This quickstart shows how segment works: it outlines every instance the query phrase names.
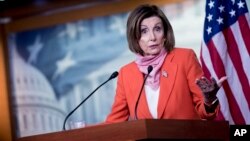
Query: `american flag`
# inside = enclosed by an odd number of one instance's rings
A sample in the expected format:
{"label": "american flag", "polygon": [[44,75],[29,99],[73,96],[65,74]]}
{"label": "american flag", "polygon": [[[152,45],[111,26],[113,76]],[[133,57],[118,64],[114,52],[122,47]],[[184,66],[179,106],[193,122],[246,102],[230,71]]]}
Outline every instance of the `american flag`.
{"label": "american flag", "polygon": [[250,30],[250,19],[247,7],[246,0],[206,0],[206,11],[204,27],[203,38],[200,57],[202,66],[205,76],[209,78],[211,76],[218,80],[219,79],[224,76],[228,76],[227,80],[219,91],[217,95],[219,99],[220,103],[221,109],[218,116],[216,120],[227,120],[231,125],[236,124],[250,124],[250,77]]}

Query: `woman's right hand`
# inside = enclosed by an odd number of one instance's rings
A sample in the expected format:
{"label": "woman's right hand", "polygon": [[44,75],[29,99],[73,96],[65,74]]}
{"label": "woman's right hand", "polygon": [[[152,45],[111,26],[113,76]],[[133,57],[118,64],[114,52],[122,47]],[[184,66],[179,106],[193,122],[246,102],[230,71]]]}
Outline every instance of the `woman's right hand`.
{"label": "woman's right hand", "polygon": [[211,78],[211,80],[209,80],[205,77],[204,76],[202,77],[201,78],[196,80],[196,84],[198,85],[202,92],[204,97],[204,102],[208,105],[212,104],[215,99],[216,101],[217,97],[217,95],[216,97],[218,91],[222,85],[222,83],[228,78],[225,76],[221,77],[219,81],[218,80],[218,84],[214,78]]}

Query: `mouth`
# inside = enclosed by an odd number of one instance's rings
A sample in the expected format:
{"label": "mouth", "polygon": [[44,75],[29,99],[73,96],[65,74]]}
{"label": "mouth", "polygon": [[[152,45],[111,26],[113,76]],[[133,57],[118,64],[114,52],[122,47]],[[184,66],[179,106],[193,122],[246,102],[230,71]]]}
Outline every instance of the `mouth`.
{"label": "mouth", "polygon": [[158,44],[154,44],[156,45],[150,45],[149,48],[154,48],[158,47]]}

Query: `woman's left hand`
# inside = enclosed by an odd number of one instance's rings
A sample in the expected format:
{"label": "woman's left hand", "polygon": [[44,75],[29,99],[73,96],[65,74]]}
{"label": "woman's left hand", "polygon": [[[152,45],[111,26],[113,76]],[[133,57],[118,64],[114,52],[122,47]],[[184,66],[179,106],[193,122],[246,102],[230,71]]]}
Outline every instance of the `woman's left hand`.
{"label": "woman's left hand", "polygon": [[224,77],[220,77],[222,78],[218,81],[218,84],[214,78],[211,78],[211,80],[209,80],[205,77],[201,77],[201,78],[196,80],[196,83],[199,87],[203,93],[204,97],[205,103],[209,105],[212,104],[213,101],[217,99],[216,95],[222,84],[227,78],[225,75]]}

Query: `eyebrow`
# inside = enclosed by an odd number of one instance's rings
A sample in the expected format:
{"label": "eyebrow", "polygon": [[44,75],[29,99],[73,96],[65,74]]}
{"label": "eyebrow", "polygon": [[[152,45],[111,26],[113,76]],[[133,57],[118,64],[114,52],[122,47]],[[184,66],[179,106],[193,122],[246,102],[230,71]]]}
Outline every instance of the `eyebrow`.
{"label": "eyebrow", "polygon": [[[156,25],[161,24],[159,25],[163,25],[162,22],[159,22],[154,25]],[[140,25],[140,27],[143,26],[148,26],[146,25]]]}

